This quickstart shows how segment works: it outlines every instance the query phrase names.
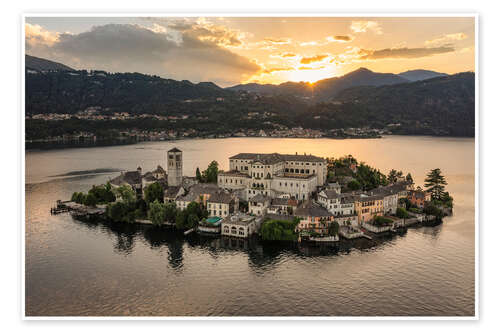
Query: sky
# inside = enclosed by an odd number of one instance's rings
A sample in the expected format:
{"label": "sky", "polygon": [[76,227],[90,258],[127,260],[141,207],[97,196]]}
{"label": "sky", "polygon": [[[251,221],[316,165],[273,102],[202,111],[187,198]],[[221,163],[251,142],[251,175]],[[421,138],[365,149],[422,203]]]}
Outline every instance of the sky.
{"label": "sky", "polygon": [[25,21],[25,50],[27,54],[59,62],[76,69],[92,69],[113,72],[137,72],[157,75],[161,77],[196,82],[211,81],[223,87],[252,82],[276,84],[288,81],[303,81],[310,82],[343,75],[364,66],[374,72],[397,73],[417,69],[433,70],[450,74],[475,70],[474,52],[475,44],[474,17],[27,17]]}

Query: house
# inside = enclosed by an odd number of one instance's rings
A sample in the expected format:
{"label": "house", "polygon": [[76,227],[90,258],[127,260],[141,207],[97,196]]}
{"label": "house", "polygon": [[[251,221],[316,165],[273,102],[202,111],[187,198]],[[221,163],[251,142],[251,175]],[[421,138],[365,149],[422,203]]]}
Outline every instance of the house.
{"label": "house", "polygon": [[297,232],[306,231],[315,232],[323,235],[328,233],[328,228],[330,224],[334,221],[334,215],[322,206],[311,201],[307,201],[298,207],[294,215],[300,219],[299,223],[297,226]]}
{"label": "house", "polygon": [[408,199],[412,205],[414,205],[421,209],[423,209],[426,203],[431,201],[431,193],[426,191],[418,190],[410,190],[408,193]]}
{"label": "house", "polygon": [[111,180],[110,179],[110,184],[114,187],[119,187],[123,185],[129,186],[135,191],[137,196],[142,196],[143,183],[142,180],[142,168],[138,166],[137,171],[131,171],[123,172],[118,176]]}
{"label": "house", "polygon": [[249,200],[249,213],[254,215],[261,216],[265,215],[269,206],[271,202],[271,198],[267,196],[261,194],[257,194]]}
{"label": "house", "polygon": [[332,183],[328,183],[326,187],[326,190],[332,190],[340,194],[341,192],[341,185],[337,182],[330,182]]}
{"label": "house", "polygon": [[269,208],[268,206],[267,212],[271,214],[284,215],[292,215],[296,209],[298,205],[298,201],[293,198],[279,197],[271,200],[271,204]]}
{"label": "house", "polygon": [[354,197],[352,194],[346,193],[339,193],[335,190],[322,190],[318,195],[318,203],[325,208],[331,213],[335,216],[352,215],[355,213]]}
{"label": "house", "polygon": [[221,190],[211,195],[210,196],[207,201],[207,209],[210,216],[215,216],[223,218],[227,217],[229,215],[238,211],[239,203],[238,198],[234,196],[227,192]]}
{"label": "house", "polygon": [[242,238],[246,238],[257,232],[259,229],[263,218],[248,215],[246,214],[238,213],[229,216],[224,219],[221,224],[221,234],[224,236],[229,236]]}
{"label": "house", "polygon": [[[396,214],[396,211],[398,207],[398,201],[400,196],[400,192],[403,191],[397,187],[391,186],[381,186],[369,192],[370,195],[378,195],[383,197],[383,213],[386,215],[392,215]],[[404,189],[403,192],[407,192]]]}
{"label": "house", "polygon": [[182,210],[186,209],[188,205],[192,202],[195,202],[200,203],[201,201],[200,197],[198,196],[193,192],[188,192],[188,193],[178,197],[175,200],[176,207],[181,210]]}
{"label": "house", "polygon": [[164,194],[164,201],[165,203],[170,202],[175,202],[178,197],[183,196],[186,192],[182,186],[170,186],[165,189]]}
{"label": "house", "polygon": [[379,195],[370,195],[362,194],[357,196],[355,200],[355,210],[357,214],[358,218],[358,224],[362,225],[366,222],[372,221],[375,216],[383,215],[384,208],[383,205],[383,196]]}

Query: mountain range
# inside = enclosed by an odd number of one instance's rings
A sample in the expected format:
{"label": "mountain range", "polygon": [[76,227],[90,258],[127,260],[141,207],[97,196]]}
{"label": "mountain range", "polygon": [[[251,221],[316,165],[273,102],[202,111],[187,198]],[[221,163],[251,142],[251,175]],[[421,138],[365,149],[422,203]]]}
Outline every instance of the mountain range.
{"label": "mountain range", "polygon": [[334,99],[339,92],[345,89],[358,86],[377,86],[388,85],[411,82],[447,75],[447,74],[424,70],[413,70],[398,74],[384,73],[377,73],[364,68],[360,68],[343,76],[319,80],[312,84],[305,82],[286,82],[278,85],[266,84],[261,85],[256,83],[240,84],[226,89],[236,91],[245,91],[269,95],[292,95],[298,97],[306,98],[316,102]]}
{"label": "mountain range", "polygon": [[102,130],[136,128],[147,129],[195,129],[201,133],[234,133],[243,128],[261,129],[282,126],[329,130],[338,128],[361,127],[383,128],[391,124],[398,124],[393,129],[393,133],[412,134],[474,136],[475,96],[475,74],[471,72],[451,75],[425,70],[410,71],[398,74],[372,72],[364,67],[342,76],[318,81],[313,84],[301,82],[287,82],[277,85],[245,84],[224,89],[211,82],[192,83],[186,80],[179,81],[138,73],[109,73],[102,71],[74,70],[65,65],[26,55],[26,86],[25,103],[27,115],[56,113],[73,114],[91,108],[109,114],[116,112],[127,112],[133,115],[152,114],[162,116],[189,116],[186,120],[173,122],[147,119],[133,120],[85,121],[74,118],[61,122],[56,128],[48,121],[30,119],[26,121],[26,134],[36,138],[45,136],[97,128]]}

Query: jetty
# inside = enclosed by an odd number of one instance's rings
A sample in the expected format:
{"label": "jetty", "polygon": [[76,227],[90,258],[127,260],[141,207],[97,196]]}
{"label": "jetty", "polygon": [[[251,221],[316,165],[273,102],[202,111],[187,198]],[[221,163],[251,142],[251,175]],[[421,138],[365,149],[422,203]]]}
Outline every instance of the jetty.
{"label": "jetty", "polygon": [[94,207],[76,203],[75,202],[58,200],[56,206],[50,209],[52,215],[68,212],[73,216],[80,217],[95,217],[104,215],[106,211],[105,205],[98,205]]}

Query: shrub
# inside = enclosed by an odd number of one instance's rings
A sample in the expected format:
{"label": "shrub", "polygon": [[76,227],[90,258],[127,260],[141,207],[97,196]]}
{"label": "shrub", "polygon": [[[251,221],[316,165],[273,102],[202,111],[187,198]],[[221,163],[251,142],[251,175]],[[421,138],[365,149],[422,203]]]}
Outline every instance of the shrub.
{"label": "shrub", "polygon": [[150,219],[154,225],[162,225],[166,219],[166,209],[164,204],[159,202],[158,200],[153,201],[155,202],[150,203],[148,213],[147,212],[148,219]]}
{"label": "shrub", "polygon": [[396,212],[396,216],[399,218],[408,218],[409,216],[409,215],[407,211],[405,208],[397,208]]}
{"label": "shrub", "polygon": [[392,223],[392,220],[381,216],[376,216],[373,221],[373,225],[381,227],[382,226],[386,226]]}
{"label": "shrub", "polygon": [[261,227],[261,235],[263,240],[293,241],[297,240],[298,235],[295,233],[295,229],[298,223],[298,220],[291,221],[283,220],[267,220]]}

